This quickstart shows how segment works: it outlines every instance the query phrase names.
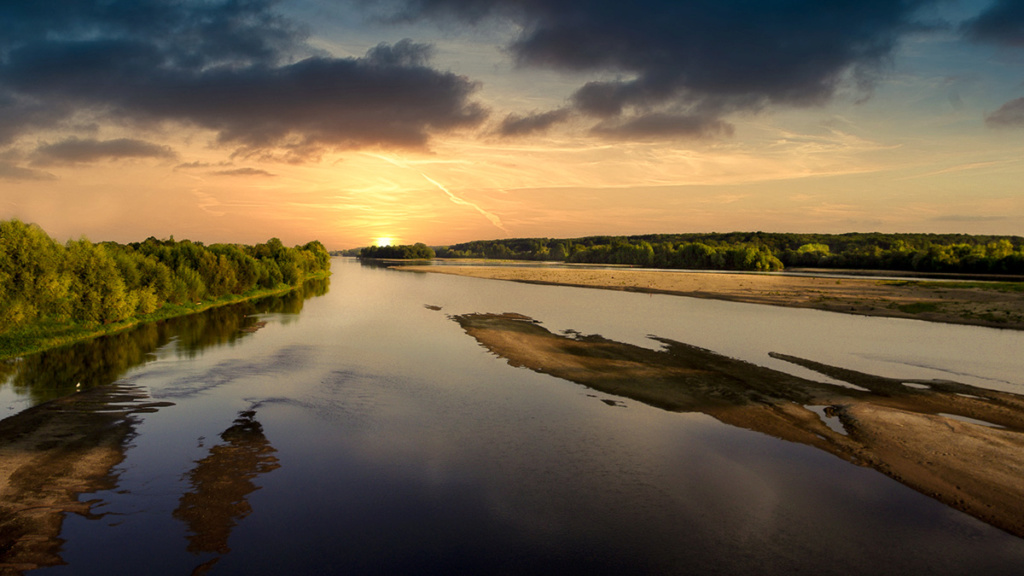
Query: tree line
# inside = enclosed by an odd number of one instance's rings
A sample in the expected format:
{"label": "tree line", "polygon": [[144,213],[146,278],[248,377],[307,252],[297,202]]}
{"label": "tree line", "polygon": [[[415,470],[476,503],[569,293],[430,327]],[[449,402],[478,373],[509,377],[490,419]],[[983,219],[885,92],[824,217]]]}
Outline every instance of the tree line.
{"label": "tree line", "polygon": [[252,315],[269,312],[291,315],[300,313],[306,299],[325,294],[329,287],[329,277],[306,280],[295,290],[209,309],[200,314],[191,314],[169,318],[162,322],[146,322],[102,338],[92,339],[26,356],[17,362],[0,362],[0,382],[6,382],[19,395],[28,395],[34,404],[65,396],[77,390],[76,383],[83,383],[86,389],[114,382],[131,368],[151,360],[153,352],[174,338],[177,342],[175,352],[180,357],[194,357],[205,349],[232,342],[248,336],[245,328],[253,326],[258,320]]}
{"label": "tree line", "polygon": [[658,268],[768,271],[796,267],[988,274],[1024,274],[1024,237],[953,234],[904,234],[858,233],[839,234],[738,233],[666,234],[631,236],[598,236],[567,239],[537,238],[475,241],[437,248],[437,257],[533,260],[602,264],[620,264]]}
{"label": "tree line", "polygon": [[86,239],[58,243],[38,226],[15,220],[0,221],[0,332],[39,321],[73,322],[87,325],[109,323],[155,312],[169,304],[188,304],[215,300],[229,294],[241,295],[256,290],[299,285],[307,276],[330,271],[330,257],[323,245],[315,240],[301,246],[285,247],[277,237],[258,245],[214,244],[207,246],[200,242],[161,240],[151,237],[142,242],[123,244],[112,242],[93,243]]}
{"label": "tree line", "polygon": [[413,245],[408,245],[372,246],[359,249],[359,257],[370,259],[431,259],[435,257],[435,250],[422,243],[417,243]]}

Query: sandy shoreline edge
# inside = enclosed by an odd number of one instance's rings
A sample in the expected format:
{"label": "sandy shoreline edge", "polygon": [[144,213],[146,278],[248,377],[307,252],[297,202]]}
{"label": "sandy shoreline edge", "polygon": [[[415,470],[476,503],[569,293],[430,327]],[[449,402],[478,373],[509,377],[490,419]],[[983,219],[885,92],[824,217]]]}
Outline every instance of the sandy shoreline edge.
{"label": "sandy shoreline edge", "polygon": [[403,271],[449,274],[469,277],[530,283],[653,293],[822,310],[851,314],[925,320],[929,321],[1024,330],[1024,292],[1007,292],[954,283],[929,283],[889,281],[869,278],[841,278],[773,275],[686,272],[677,270],[665,271],[622,269],[533,268],[500,266],[446,266],[415,265],[393,267]]}

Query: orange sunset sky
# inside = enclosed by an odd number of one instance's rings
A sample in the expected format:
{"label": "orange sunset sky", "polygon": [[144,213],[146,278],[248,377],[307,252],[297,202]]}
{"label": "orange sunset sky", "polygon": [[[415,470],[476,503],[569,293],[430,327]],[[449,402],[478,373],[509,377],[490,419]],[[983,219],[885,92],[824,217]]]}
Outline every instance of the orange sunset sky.
{"label": "orange sunset sky", "polygon": [[0,217],[36,222],[58,240],[81,237],[128,242],[152,236],[213,242],[259,242],[276,235],[289,245],[317,238],[332,250],[380,242],[446,244],[477,239],[719,231],[1024,233],[1024,3],[1014,0],[766,0],[590,2],[567,0],[358,0],[4,1],[0,2]]}

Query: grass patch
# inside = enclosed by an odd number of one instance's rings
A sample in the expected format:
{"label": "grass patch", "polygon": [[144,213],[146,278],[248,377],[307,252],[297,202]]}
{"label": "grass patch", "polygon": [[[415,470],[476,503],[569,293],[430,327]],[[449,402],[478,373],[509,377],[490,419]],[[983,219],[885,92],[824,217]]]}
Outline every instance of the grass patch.
{"label": "grass patch", "polygon": [[923,302],[915,302],[908,304],[899,304],[895,307],[902,312],[910,314],[916,314],[928,312],[937,312],[941,306],[937,303]]}
{"label": "grass patch", "polygon": [[1009,293],[1024,293],[1024,282],[956,281],[943,282],[929,281],[918,281],[894,280],[892,281],[880,281],[880,284],[890,286],[910,286],[931,289],[974,289],[994,291]]}
{"label": "grass patch", "polygon": [[[259,298],[287,293],[302,286],[279,286],[275,288],[252,290],[241,295],[229,294],[217,299],[198,303],[181,305],[168,303],[153,313],[134,317],[117,322],[98,325],[46,319],[0,334],[0,360],[31,354],[119,332],[136,325],[197,313],[213,308]],[[311,275],[303,280],[321,279],[330,276],[329,272]]]}
{"label": "grass patch", "polygon": [[1008,315],[998,316],[991,311],[987,311],[978,315],[978,317],[986,321],[990,322],[1003,324],[1008,323],[1010,319]]}
{"label": "grass patch", "polygon": [[938,283],[930,282],[927,287],[966,288],[973,289],[988,290],[1009,293],[1024,293],[1024,282],[974,282],[946,283],[944,287],[942,283]]}

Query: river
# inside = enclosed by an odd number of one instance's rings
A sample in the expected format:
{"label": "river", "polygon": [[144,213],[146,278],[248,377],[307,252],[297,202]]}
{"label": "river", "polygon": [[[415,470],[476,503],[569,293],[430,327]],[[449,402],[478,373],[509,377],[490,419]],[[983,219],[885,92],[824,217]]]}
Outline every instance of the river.
{"label": "river", "polygon": [[479,312],[524,314],[554,333],[599,334],[609,340],[659,350],[662,337],[819,382],[839,382],[767,353],[775,352],[891,378],[947,380],[1024,395],[1024,333],[1011,331],[657,295],[531,285],[387,270],[335,257],[330,283],[291,297],[208,312],[6,365],[0,407],[13,417],[31,404],[112,383],[138,390],[161,407],[131,415],[132,430],[109,487],[78,497],[93,503],[89,514],[67,513],[60,528],[59,564],[31,574],[786,574],[1013,573],[1024,565],[1024,540],[940,503],[870,468],[857,466],[813,447],[727,425],[705,414],[671,412],[513,365],[479,345],[451,316]]}

